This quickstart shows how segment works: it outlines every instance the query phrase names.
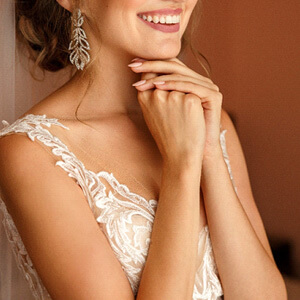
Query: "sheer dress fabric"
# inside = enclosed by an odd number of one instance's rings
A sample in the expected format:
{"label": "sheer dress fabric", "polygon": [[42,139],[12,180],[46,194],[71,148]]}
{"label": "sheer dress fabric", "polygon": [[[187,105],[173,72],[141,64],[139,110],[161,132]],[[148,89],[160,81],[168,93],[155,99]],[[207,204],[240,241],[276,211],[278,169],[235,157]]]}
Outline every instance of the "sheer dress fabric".
{"label": "sheer dress fabric", "polygon": [[[113,174],[104,170],[97,173],[87,169],[84,165],[57,136],[53,135],[48,129],[55,125],[67,130],[71,129],[54,118],[49,118],[45,115],[39,115],[27,114],[26,116],[18,119],[10,124],[6,120],[2,121],[4,127],[0,131],[0,137],[11,134],[23,134],[33,141],[37,141],[48,147],[58,159],[56,165],[62,168],[81,188],[99,226],[106,236],[114,253],[119,261],[128,279],[134,295],[136,296],[142,271],[146,260],[151,237],[151,233],[157,205],[157,199],[148,200],[129,189],[126,185],[119,182]],[[1,271],[0,284],[2,300],[12,300],[51,299],[38,274],[28,254],[12,218],[7,210],[4,201],[0,198],[0,212],[2,219],[0,247]],[[217,268],[215,262],[209,234],[209,229],[206,224],[199,233],[198,252],[198,266],[194,285],[193,300],[207,299],[212,300],[223,299],[223,292]],[[235,185],[226,148],[225,129],[219,133],[224,159],[227,165],[232,183],[237,194],[237,189]]]}

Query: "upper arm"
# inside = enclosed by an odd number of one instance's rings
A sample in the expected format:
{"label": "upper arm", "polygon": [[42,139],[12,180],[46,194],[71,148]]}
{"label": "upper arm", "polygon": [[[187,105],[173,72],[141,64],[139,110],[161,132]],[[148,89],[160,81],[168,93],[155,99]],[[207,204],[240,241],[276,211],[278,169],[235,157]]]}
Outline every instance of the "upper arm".
{"label": "upper arm", "polygon": [[54,159],[38,143],[34,143],[24,136],[14,134],[0,138],[0,190],[8,210],[13,219],[28,253],[37,271],[49,293],[53,299],[134,299],[128,280],[109,244],[104,234],[99,227],[81,189],[72,178],[68,177],[64,170],[54,164]]}
{"label": "upper arm", "polygon": [[222,108],[221,118],[222,130],[226,129],[226,147],[235,184],[237,188],[238,197],[254,229],[256,233],[262,244],[272,260],[274,261],[272,253],[265,230],[263,223],[254,199],[252,191],[248,172],[245,158],[240,141],[235,128],[227,112]]}

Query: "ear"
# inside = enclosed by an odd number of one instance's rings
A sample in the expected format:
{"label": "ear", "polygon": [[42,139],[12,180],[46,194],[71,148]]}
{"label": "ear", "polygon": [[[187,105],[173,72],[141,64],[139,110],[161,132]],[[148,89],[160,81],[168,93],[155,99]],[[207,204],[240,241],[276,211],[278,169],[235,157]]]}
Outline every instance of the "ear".
{"label": "ear", "polygon": [[71,0],[56,0],[59,5],[60,5],[67,10],[72,13],[73,9],[73,1]]}

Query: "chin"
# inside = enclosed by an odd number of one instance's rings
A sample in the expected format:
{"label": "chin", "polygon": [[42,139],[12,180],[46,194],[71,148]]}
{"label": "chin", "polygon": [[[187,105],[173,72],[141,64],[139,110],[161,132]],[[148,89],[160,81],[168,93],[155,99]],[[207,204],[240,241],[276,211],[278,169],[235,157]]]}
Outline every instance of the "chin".
{"label": "chin", "polygon": [[152,47],[148,49],[144,52],[139,55],[136,56],[139,57],[150,60],[157,60],[159,59],[164,60],[172,58],[177,57],[180,52],[181,48],[181,43],[178,45],[174,46],[166,45],[159,47],[154,48]]}

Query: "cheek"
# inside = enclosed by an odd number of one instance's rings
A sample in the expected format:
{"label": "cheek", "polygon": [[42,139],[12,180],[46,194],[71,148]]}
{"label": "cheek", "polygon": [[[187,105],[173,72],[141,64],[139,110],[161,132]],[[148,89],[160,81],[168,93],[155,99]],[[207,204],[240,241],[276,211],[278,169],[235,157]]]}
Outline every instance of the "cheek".
{"label": "cheek", "polygon": [[[187,13],[189,14],[189,18],[193,12],[194,11],[195,11],[194,13],[198,14],[199,12],[199,10],[202,0],[189,0],[188,2],[187,0],[186,7]],[[199,15],[198,17],[200,17]]]}
{"label": "cheek", "polygon": [[200,5],[202,1],[203,0],[189,0],[188,2],[187,0],[187,5],[193,9],[198,3]]}
{"label": "cheek", "polygon": [[[198,14],[199,10],[199,5],[202,3],[199,3],[203,0],[191,0],[186,2],[186,8],[184,16],[184,19],[182,25],[181,31],[182,35],[186,31],[187,27],[191,21],[191,16],[193,12],[197,14]],[[200,16],[195,16],[193,16],[197,18],[198,17],[200,18]]]}
{"label": "cheek", "polygon": [[140,8],[149,1],[145,0],[128,0],[124,1],[116,0],[123,3],[122,4],[123,8],[126,8],[137,11]]}

